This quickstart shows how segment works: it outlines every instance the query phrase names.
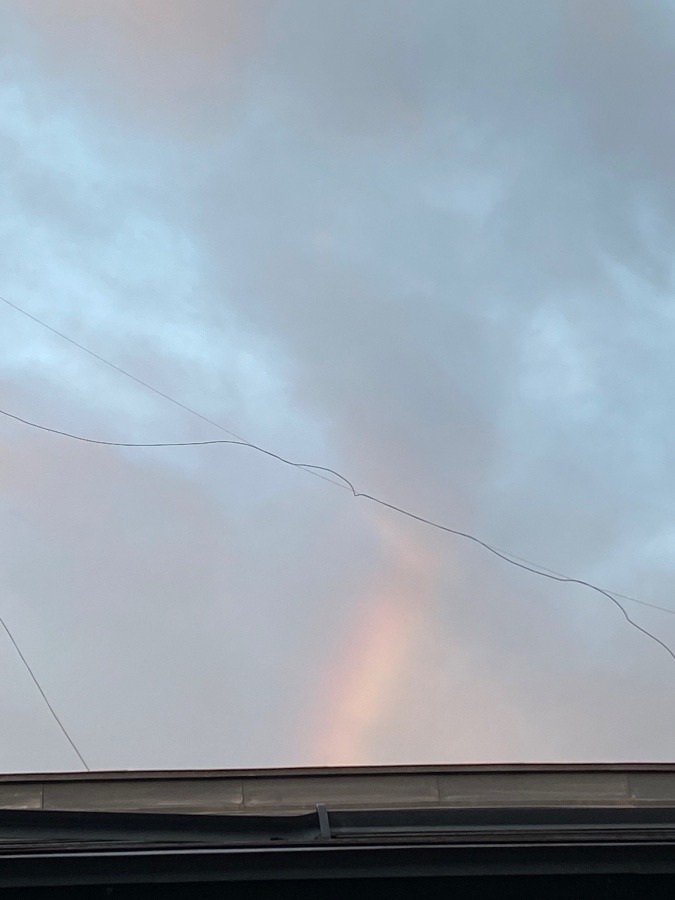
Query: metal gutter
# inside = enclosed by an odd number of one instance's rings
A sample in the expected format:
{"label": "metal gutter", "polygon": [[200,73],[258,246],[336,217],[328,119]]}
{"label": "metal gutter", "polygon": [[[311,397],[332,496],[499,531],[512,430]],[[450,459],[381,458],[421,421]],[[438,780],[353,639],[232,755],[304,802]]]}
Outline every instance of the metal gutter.
{"label": "metal gutter", "polygon": [[543,876],[642,876],[675,878],[675,766],[396,767],[390,768],[105,773],[44,775],[8,775],[0,777],[0,887],[76,885],[156,884],[256,881],[428,878]]}
{"label": "metal gutter", "polygon": [[642,808],[675,806],[675,764],[417,766],[283,769],[73,773],[31,775],[11,774],[0,775],[0,809],[68,810],[126,812],[183,812],[213,814],[291,814],[315,811],[318,803],[336,809],[547,807],[593,807]]}

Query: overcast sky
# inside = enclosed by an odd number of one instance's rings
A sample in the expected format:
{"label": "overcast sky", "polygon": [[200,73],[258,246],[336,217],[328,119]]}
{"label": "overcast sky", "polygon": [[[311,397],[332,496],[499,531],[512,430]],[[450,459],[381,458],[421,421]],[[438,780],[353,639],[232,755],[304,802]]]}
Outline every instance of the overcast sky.
{"label": "overcast sky", "polygon": [[[673,271],[675,224],[675,3],[665,0],[53,0],[0,0],[0,295],[221,426],[288,458],[338,469],[362,490],[557,571],[675,610],[675,397]],[[90,767],[99,769],[462,762],[673,759],[675,664],[663,648],[630,627],[611,600],[577,585],[561,584],[515,569],[478,547],[350,495],[349,491],[241,446],[124,450],[85,445],[0,417],[0,612]],[[94,438],[143,442],[206,440],[227,436],[0,303],[0,408],[27,419]],[[0,633],[0,770],[75,770],[79,765],[5,634]],[[625,600],[635,621],[675,647],[675,616]]]}

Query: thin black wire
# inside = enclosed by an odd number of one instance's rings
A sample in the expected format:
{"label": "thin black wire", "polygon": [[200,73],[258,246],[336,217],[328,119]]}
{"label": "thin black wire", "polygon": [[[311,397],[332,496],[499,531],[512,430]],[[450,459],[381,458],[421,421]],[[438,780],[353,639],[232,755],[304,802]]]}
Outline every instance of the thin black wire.
{"label": "thin black wire", "polygon": [[[262,450],[241,436],[229,430],[219,423],[202,414],[173,397],[158,389],[114,363],[106,359],[69,336],[43,321],[21,307],[1,295],[0,300],[8,306],[90,356],[143,387],[203,421],[215,427],[246,445],[258,450]],[[315,476],[342,488],[346,486],[326,477],[308,467],[306,471]]]}
{"label": "thin black wire", "polygon": [[470,533],[460,531],[425,518],[375,497],[367,494],[354,492],[354,496],[365,498],[424,524],[442,531],[474,542],[499,558],[518,568],[558,582],[574,584],[588,588],[602,595],[612,601],[622,613],[629,624],[664,648],[675,662],[675,653],[667,644],[634,621],[629,615],[624,607],[612,593],[585,580],[563,575],[557,575],[548,570],[518,561]]}
{"label": "thin black wire", "polygon": [[161,448],[221,445],[230,445],[247,447],[290,466],[302,469],[319,470],[333,474],[344,481],[346,486],[354,492],[351,483],[339,473],[328,467],[295,462],[285,458],[280,455],[245,440],[211,439],[193,441],[175,442],[124,442],[95,439],[56,429],[33,422],[22,418],[5,410],[0,409],[0,414],[33,428],[81,442],[95,445],[126,448]]}
{"label": "thin black wire", "polygon": [[33,670],[26,659],[8,626],[4,620],[0,616],[0,623],[6,632],[16,651],[39,691],[43,699],[51,714],[82,764],[87,771],[91,771],[88,765],[59,717],[51,704]]}
{"label": "thin black wire", "polygon": [[[236,439],[244,446],[248,446],[261,452],[268,453],[267,451],[192,408],[141,379],[109,360],[101,356],[69,336],[45,322],[0,294],[0,301],[87,354],[155,394],[167,400],[176,406]],[[655,604],[615,591],[609,591],[614,596],[650,608],[674,615],[675,610]],[[350,490],[352,485],[337,482],[314,470],[323,468],[302,464],[298,466],[313,475],[339,487]],[[501,550],[506,556],[541,570],[541,572],[565,578],[560,573],[537,564],[529,560]],[[280,460],[275,454],[268,454]]]}
{"label": "thin black wire", "polygon": [[219,439],[177,442],[124,442],[90,438],[39,424],[0,409],[0,414],[33,428],[85,443],[110,447],[159,448],[203,446],[224,444],[243,446],[253,449],[292,467],[316,469],[329,473],[342,480],[350,490],[354,498],[363,498],[420,523],[475,543],[502,560],[520,569],[558,582],[578,585],[594,591],[609,599],[621,612],[628,623],[634,628],[658,644],[675,660],[675,653],[666,643],[633,620],[623,606],[612,593],[586,580],[555,573],[536,564],[522,561],[498,549],[472,534],[441,524],[369,494],[357,491],[352,482],[343,475],[332,468],[295,462],[263,448],[244,441]]}
{"label": "thin black wire", "polygon": [[[605,589],[615,597],[634,603],[667,613],[671,615],[675,615],[675,609],[665,607],[624,594],[614,590]],[[566,577],[561,573],[537,564],[525,558],[517,556],[499,548],[496,548],[514,560],[530,565],[541,570],[542,573],[547,573],[554,576],[558,576],[562,578]]]}

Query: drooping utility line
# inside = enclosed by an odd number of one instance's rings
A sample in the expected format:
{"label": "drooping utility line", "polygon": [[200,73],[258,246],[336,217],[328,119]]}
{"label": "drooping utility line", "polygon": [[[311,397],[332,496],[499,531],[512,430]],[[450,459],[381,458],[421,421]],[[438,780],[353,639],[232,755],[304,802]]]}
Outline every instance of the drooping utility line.
{"label": "drooping utility line", "polygon": [[[143,380],[67,335],[5,297],[0,296],[0,300],[8,306],[90,356],[155,394],[206,423],[212,425],[242,444],[281,460],[282,458],[248,441],[241,436]],[[604,589],[614,597],[670,614],[675,616],[675,610],[655,604],[611,590]],[[560,573],[498,548],[493,548],[513,560],[563,579],[567,577]],[[315,470],[321,468],[300,465],[299,467],[307,472],[346,490],[351,490],[351,486],[345,483],[343,479],[339,482]]]}
{"label": "drooping utility line", "polygon": [[[5,297],[0,296],[0,301],[29,319],[88,355],[99,362],[104,364],[137,384],[215,428],[243,443],[256,449],[261,449],[248,440],[182,402],[145,381],[113,362],[105,358],[61,331],[50,325]],[[306,469],[309,474],[330,482],[344,489],[346,486],[312,469]]]}
{"label": "drooping utility line", "polygon": [[173,448],[218,445],[233,445],[249,448],[295,468],[314,469],[330,474],[341,480],[351,492],[354,498],[362,498],[430,527],[475,543],[500,559],[520,569],[560,583],[573,584],[587,588],[609,599],[620,611],[630,625],[659,645],[675,660],[675,653],[666,643],[633,620],[619,600],[610,592],[586,580],[552,572],[536,564],[523,561],[504,552],[474,535],[429,519],[370,494],[356,490],[352,482],[338,471],[328,467],[292,461],[266,449],[241,440],[220,439],[172,442],[147,442],[113,441],[87,437],[40,424],[0,409],[0,413],[6,417],[38,430],[88,444],[124,448]]}

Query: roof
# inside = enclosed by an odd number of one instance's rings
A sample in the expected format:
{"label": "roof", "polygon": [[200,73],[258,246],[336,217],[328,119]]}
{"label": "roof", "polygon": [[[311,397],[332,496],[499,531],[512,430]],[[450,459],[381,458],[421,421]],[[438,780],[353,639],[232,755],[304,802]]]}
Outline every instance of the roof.
{"label": "roof", "polygon": [[336,809],[359,808],[594,807],[636,807],[675,806],[675,764],[631,764],[462,765],[226,770],[132,771],[0,775],[0,809],[86,810],[109,811],[158,811],[237,814],[296,813],[311,811],[320,803]]}
{"label": "roof", "polygon": [[[144,896],[160,896],[167,884],[192,884],[192,896],[204,897],[205,884],[260,882],[260,892],[243,897],[269,896],[269,883],[274,882],[274,896],[299,898],[335,887],[334,896],[369,897],[378,878],[390,891],[392,879],[399,879],[403,897],[415,879],[425,879],[424,897],[447,896],[450,878],[457,893],[468,897],[471,884],[498,891],[479,896],[501,896],[505,878],[517,897],[551,896],[551,885],[570,878],[565,896],[598,898],[598,879],[619,879],[627,897],[639,890],[651,896],[672,896],[675,889],[675,764],[581,764],[577,765],[501,765],[70,773],[0,776],[0,887],[51,888],[56,885],[106,887],[143,886]],[[285,895],[276,890],[282,882],[289,887]]]}

